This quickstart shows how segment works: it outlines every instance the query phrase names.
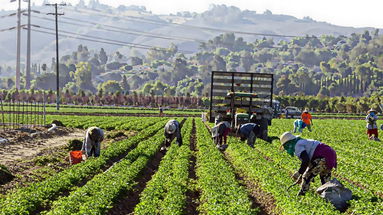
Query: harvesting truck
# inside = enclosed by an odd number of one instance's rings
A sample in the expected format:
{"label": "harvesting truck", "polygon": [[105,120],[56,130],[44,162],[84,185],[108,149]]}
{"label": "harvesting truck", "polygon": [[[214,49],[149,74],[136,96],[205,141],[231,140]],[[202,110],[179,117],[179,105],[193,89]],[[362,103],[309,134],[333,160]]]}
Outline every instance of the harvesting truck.
{"label": "harvesting truck", "polygon": [[210,111],[209,112],[209,116],[210,122],[214,122],[216,118],[220,118],[231,123],[232,129],[234,132],[238,129],[240,125],[249,122],[257,123],[261,128],[261,134],[259,137],[265,140],[268,140],[268,126],[271,125],[271,121],[273,116],[273,83],[274,79],[273,74],[236,72],[217,71],[213,71],[211,75]]}

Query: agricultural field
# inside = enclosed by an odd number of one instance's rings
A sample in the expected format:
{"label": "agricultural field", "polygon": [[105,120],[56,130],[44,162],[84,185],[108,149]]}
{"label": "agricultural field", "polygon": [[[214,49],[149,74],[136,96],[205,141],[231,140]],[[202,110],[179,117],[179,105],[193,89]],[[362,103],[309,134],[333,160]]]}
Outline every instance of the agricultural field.
{"label": "agricultural field", "polygon": [[[71,114],[76,115],[84,114],[82,115],[103,114],[114,114],[119,115],[124,114],[128,114],[132,115],[136,114],[157,115],[159,114],[159,108],[148,108],[132,107],[110,106],[96,106],[74,105],[61,105],[59,110],[56,109],[56,105],[49,104],[45,106],[45,111],[49,114],[63,114],[67,115]],[[15,104],[3,103],[3,111],[17,111],[24,112],[22,111],[35,112],[42,112],[43,109],[40,103],[39,108],[35,107],[35,104],[25,104],[24,109],[22,103]],[[164,114],[169,115],[196,115],[200,116],[202,109],[187,109],[169,108],[163,107]]]}
{"label": "agricultural field", "polygon": [[[22,183],[18,186],[10,186],[0,197],[0,214],[169,214],[343,214],[383,214],[383,192],[382,171],[379,167],[383,165],[383,146],[382,142],[368,141],[365,132],[363,120],[348,120],[332,119],[314,120],[313,132],[303,131],[302,137],[316,139],[331,146],[337,151],[338,166],[333,175],[354,193],[346,212],[339,212],[330,204],[315,194],[315,188],[320,186],[320,180],[315,180],[306,196],[297,197],[298,186],[285,190],[294,182],[290,177],[299,167],[299,160],[279,150],[279,135],[286,131],[293,129],[293,119],[274,119],[269,131],[270,143],[258,139],[254,148],[250,148],[247,144],[234,137],[228,137],[229,147],[223,152],[219,151],[213,143],[209,131],[211,124],[202,122],[199,117],[177,117],[182,126],[183,145],[172,144],[168,151],[159,151],[164,140],[163,128],[169,117],[128,117],[106,116],[62,116],[47,115],[47,121],[60,120],[70,131],[75,129],[82,132],[89,126],[98,126],[106,130],[106,141],[100,157],[91,159],[76,165],[62,165],[60,169],[50,174],[42,171],[43,176],[35,180]],[[115,137],[129,132],[123,139]],[[42,166],[53,162],[44,160]],[[43,161],[35,157],[34,163]],[[63,159],[64,153],[55,160]]]}

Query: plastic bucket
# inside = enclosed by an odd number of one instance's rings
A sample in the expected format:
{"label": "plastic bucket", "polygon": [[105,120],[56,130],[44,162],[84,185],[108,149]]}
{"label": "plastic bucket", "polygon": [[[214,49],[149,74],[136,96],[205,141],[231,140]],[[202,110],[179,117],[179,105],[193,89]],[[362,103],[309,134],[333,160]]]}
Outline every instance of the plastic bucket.
{"label": "plastic bucket", "polygon": [[82,151],[71,151],[70,154],[70,164],[72,165],[82,162]]}

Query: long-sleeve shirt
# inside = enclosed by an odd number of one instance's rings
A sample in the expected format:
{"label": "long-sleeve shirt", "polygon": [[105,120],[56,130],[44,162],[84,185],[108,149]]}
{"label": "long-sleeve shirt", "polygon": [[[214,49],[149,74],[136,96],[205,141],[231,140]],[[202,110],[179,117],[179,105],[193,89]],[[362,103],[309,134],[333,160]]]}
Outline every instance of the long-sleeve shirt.
{"label": "long-sleeve shirt", "polygon": [[[95,154],[95,156],[98,156],[100,152],[100,146],[102,139],[103,141],[104,134],[103,130],[99,128],[95,127],[89,127],[87,131],[85,137],[81,150],[86,152],[88,155],[89,156],[91,152],[92,148],[94,148]],[[97,133],[98,133],[97,138],[93,139],[92,139],[90,134],[95,131],[92,130],[98,130]]]}
{"label": "long-sleeve shirt", "polygon": [[[174,138],[177,138],[177,141],[179,145],[182,145],[182,139],[180,125],[178,121],[174,120],[169,120],[165,126],[165,130],[164,134],[167,142],[169,143],[173,141]],[[176,129],[174,133],[170,134],[165,131],[167,131],[167,127],[171,125],[169,124],[174,124],[176,127]]]}
{"label": "long-sleeve shirt", "polygon": [[247,138],[254,129],[254,128],[258,126],[257,124],[253,123],[247,123],[240,126],[240,133]]}
{"label": "long-sleeve shirt", "polygon": [[302,161],[299,171],[300,174],[303,174],[306,169],[311,161],[317,158],[322,157],[326,159],[326,165],[329,169],[336,168],[337,164],[336,157],[336,152],[330,147],[316,140],[305,139],[301,139],[296,143],[295,150],[295,155]]}
{"label": "long-sleeve shirt", "polygon": [[371,116],[369,113],[366,117],[365,121],[367,122],[366,128],[369,129],[377,129],[377,124],[376,122],[378,118],[377,115]]}

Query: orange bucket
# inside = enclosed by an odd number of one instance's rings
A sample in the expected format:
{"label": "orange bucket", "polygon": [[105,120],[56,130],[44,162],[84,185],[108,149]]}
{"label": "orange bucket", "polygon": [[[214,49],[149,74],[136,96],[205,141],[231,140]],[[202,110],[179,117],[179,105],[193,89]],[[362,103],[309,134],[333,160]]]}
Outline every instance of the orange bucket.
{"label": "orange bucket", "polygon": [[70,164],[73,165],[79,163],[83,162],[82,161],[82,151],[71,151],[70,154]]}

